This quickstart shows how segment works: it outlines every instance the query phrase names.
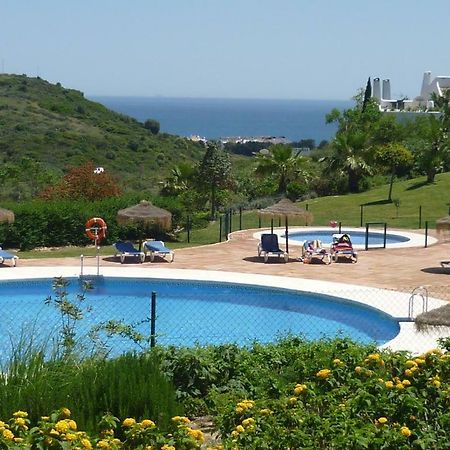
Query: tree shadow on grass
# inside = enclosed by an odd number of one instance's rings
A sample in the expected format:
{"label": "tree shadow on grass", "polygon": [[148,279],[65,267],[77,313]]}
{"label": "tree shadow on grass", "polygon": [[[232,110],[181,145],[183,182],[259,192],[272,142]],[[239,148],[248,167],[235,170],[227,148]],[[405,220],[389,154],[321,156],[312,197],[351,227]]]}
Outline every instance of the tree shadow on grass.
{"label": "tree shadow on grass", "polygon": [[389,204],[393,203],[393,201],[388,199],[382,199],[384,200],[379,200],[371,202],[368,202],[361,205],[366,206],[380,205]]}
{"label": "tree shadow on grass", "polygon": [[418,189],[428,184],[426,180],[425,180],[423,181],[422,181],[415,183],[407,188],[405,189],[408,191]]}

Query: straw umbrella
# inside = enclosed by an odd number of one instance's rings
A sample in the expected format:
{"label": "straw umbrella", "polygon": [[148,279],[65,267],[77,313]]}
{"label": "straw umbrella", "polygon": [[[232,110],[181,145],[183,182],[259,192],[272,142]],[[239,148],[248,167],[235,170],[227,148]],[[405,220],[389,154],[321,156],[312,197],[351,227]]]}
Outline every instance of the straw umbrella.
{"label": "straw umbrella", "polygon": [[446,231],[450,231],[450,215],[448,216],[447,216],[437,220],[436,223],[436,231],[440,233],[442,233]]}
{"label": "straw umbrella", "polygon": [[290,199],[284,198],[275,204],[259,211],[260,215],[268,215],[272,217],[272,224],[271,229],[273,234],[273,217],[284,217],[285,221],[285,238],[286,252],[288,253],[289,249],[288,244],[288,217],[302,217],[306,218],[307,222],[311,222],[312,218],[312,214],[304,209],[298,207]]}
{"label": "straw umbrella", "polygon": [[[122,225],[137,225],[143,227],[158,224],[161,228],[166,229],[170,228],[171,224],[172,214],[167,210],[154,206],[150,201],[143,200],[138,204],[118,211],[117,218],[118,223]],[[142,243],[142,239],[139,240],[139,249],[141,249]]]}
{"label": "straw umbrella", "polygon": [[0,208],[0,222],[7,222],[10,224],[14,222],[15,218],[14,213],[8,209]]}

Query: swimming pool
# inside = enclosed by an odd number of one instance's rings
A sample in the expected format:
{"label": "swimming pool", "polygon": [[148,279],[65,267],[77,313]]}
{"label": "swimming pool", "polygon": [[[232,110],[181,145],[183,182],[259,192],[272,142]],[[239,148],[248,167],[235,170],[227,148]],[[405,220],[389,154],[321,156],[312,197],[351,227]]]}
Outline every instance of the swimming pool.
{"label": "swimming pool", "polygon": [[[293,240],[300,241],[319,239],[323,244],[330,245],[332,241],[332,234],[337,233],[337,229],[333,229],[329,230],[301,231],[295,231],[289,234],[289,238]],[[365,245],[365,241],[366,235],[365,231],[351,231],[346,229],[342,229],[341,233],[345,233],[350,234],[353,245]],[[370,247],[375,245],[379,246],[383,245],[384,239],[384,232],[369,232],[368,237],[368,243]],[[390,233],[386,233],[386,244],[393,244],[402,243],[410,241],[409,237],[403,235]]]}
{"label": "swimming pool", "polygon": [[[86,334],[92,326],[113,319],[136,325],[136,329],[144,335],[149,336],[150,325],[146,319],[150,316],[150,298],[152,291],[157,293],[156,326],[157,344],[182,346],[229,343],[248,344],[256,340],[260,342],[270,342],[283,335],[294,334],[310,339],[337,336],[348,336],[361,342],[374,342],[382,344],[394,338],[400,330],[398,321],[382,311],[351,301],[322,294],[292,291],[287,289],[217,282],[137,278],[101,277],[93,281],[93,289],[88,291],[83,309],[90,309],[80,323],[81,334]],[[0,321],[0,341],[3,345],[23,331],[32,330],[41,342],[57,333],[60,318],[55,308],[44,304],[48,295],[54,296],[51,287],[53,279],[5,280],[0,282],[0,303],[2,310]],[[134,344],[122,338],[116,337],[111,341],[114,355],[137,348]],[[72,299],[80,290],[80,281],[75,278],[70,278],[69,292]],[[3,354],[7,350],[0,348]]]}
{"label": "swimming pool", "polygon": [[[332,239],[332,235],[339,232],[338,228],[324,227],[292,227],[289,231],[289,244],[296,245],[301,245],[306,240],[321,240],[324,246],[330,246]],[[415,232],[400,230],[388,230],[387,235],[386,248],[423,247],[425,244],[425,236]],[[340,232],[350,234],[354,248],[359,249],[365,248],[365,229],[345,227]],[[370,231],[368,244],[369,248],[382,247],[384,231],[374,229]],[[274,233],[278,234],[281,243],[284,243],[285,235],[284,229],[275,229]],[[437,239],[432,236],[427,236],[427,244],[431,245],[437,242]],[[261,234],[269,232],[267,230],[254,233],[254,238],[259,239]]]}

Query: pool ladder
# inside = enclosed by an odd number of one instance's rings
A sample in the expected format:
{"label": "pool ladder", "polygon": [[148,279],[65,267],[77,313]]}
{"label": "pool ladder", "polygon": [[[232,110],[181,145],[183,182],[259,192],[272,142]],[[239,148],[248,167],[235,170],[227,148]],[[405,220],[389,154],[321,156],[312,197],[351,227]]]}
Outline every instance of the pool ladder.
{"label": "pool ladder", "polygon": [[428,290],[423,286],[418,286],[413,290],[409,299],[408,313],[408,317],[410,320],[414,320],[414,308],[415,300],[417,299],[422,301],[422,309],[421,313],[424,313],[428,311]]}
{"label": "pool ladder", "polygon": [[98,251],[97,254],[94,256],[80,255],[80,278],[82,278],[84,274],[83,272],[84,270],[84,259],[87,258],[96,258],[96,263],[97,271],[96,275],[99,276],[100,276],[100,256]]}

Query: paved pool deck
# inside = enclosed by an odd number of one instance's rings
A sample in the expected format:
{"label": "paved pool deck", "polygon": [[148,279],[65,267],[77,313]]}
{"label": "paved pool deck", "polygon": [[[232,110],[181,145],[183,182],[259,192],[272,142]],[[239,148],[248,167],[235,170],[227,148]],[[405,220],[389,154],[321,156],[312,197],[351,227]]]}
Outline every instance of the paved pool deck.
{"label": "paved pool deck", "polygon": [[[253,236],[259,229],[232,232],[228,241],[197,247],[182,248],[175,251],[175,260],[171,263],[157,256],[152,263],[148,258],[142,265],[133,258],[126,258],[124,265],[113,255],[100,253],[100,267],[119,267],[124,271],[149,271],[157,268],[174,269],[192,269],[225,272],[236,272],[249,275],[256,274],[308,279],[399,290],[405,292],[409,292],[417,286],[426,286],[440,292],[439,298],[450,299],[450,270],[440,267],[441,260],[450,260],[450,240],[441,241],[426,248],[419,247],[384,249],[358,250],[358,263],[342,262],[325,265],[321,263],[304,264],[298,260],[302,247],[290,245],[290,255],[288,263],[284,263],[282,258],[270,257],[267,263],[257,256],[258,240]],[[18,267],[54,267],[65,266],[80,267],[80,258],[18,259]],[[85,263],[86,271],[92,272],[91,267],[96,265],[95,258],[86,258]],[[13,270],[6,264],[0,265],[0,280],[4,270]]]}

